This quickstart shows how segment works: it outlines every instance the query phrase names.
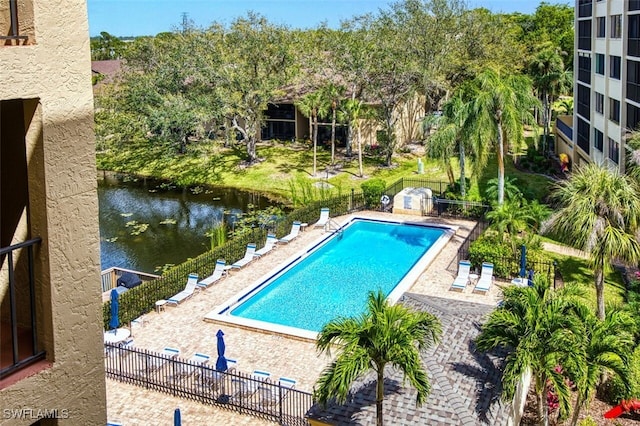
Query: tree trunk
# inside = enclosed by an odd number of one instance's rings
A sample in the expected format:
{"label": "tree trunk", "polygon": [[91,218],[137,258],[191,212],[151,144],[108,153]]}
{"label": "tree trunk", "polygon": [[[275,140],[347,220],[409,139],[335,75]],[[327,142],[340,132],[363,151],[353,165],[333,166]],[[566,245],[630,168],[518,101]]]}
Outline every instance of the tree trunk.
{"label": "tree trunk", "polygon": [[545,90],[543,94],[543,125],[544,129],[543,134],[543,142],[542,147],[543,151],[543,155],[547,156],[547,138],[549,134],[550,118],[549,103],[549,99],[548,95]]}
{"label": "tree trunk", "polygon": [[347,157],[351,157],[352,153],[352,146],[353,130],[353,126],[349,123],[346,145],[346,155]]}
{"label": "tree trunk", "polygon": [[332,121],[331,142],[331,165],[334,165],[335,161],[335,144],[336,122],[336,108],[335,101],[332,107]]}
{"label": "tree trunk", "polygon": [[544,410],[545,400],[544,390],[540,391],[537,391],[536,400],[537,398],[537,409],[538,423],[542,425],[543,425],[545,421],[544,419],[545,415]]}
{"label": "tree trunk", "polygon": [[313,177],[317,176],[316,175],[317,167],[317,135],[318,131],[317,117],[314,112],[313,138]]}
{"label": "tree trunk", "polygon": [[605,319],[605,311],[604,288],[604,279],[603,266],[601,261],[594,271],[595,278],[595,282],[597,301],[597,315],[598,319],[603,320]]}
{"label": "tree trunk", "polygon": [[384,388],[384,365],[378,366],[377,377],[376,407],[376,426],[383,426],[383,410]]}
{"label": "tree trunk", "polygon": [[504,172],[505,174],[504,165],[504,144],[502,130],[501,116],[501,112],[498,112],[497,116],[497,120],[498,153],[498,205],[502,205],[504,202],[504,178],[505,180]]}
{"label": "tree trunk", "polygon": [[247,139],[247,148],[248,162],[249,164],[253,164],[256,160],[257,159],[256,154],[256,139],[252,136]]}
{"label": "tree trunk", "polygon": [[573,412],[573,414],[571,422],[571,426],[577,426],[578,421],[581,408],[582,408],[582,399],[580,394],[578,394]]}
{"label": "tree trunk", "polygon": [[459,144],[460,166],[460,190],[462,198],[466,200],[466,187],[465,164],[465,160],[464,145],[461,141]]}
{"label": "tree trunk", "polygon": [[362,150],[362,142],[360,128],[359,126],[357,130],[358,144],[358,156],[359,170],[360,176],[362,179],[363,175],[363,171]]}

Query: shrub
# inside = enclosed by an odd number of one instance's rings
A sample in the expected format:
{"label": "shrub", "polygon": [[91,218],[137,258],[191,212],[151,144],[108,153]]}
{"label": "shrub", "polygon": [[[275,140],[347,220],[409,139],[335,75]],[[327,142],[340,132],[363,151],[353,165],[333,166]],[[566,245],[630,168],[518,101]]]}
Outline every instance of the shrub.
{"label": "shrub", "polygon": [[469,249],[469,257],[472,264],[479,269],[482,262],[489,262],[494,264],[494,275],[498,277],[506,277],[513,276],[511,263],[512,255],[511,245],[507,242],[500,241],[497,237],[485,234],[472,243]]}
{"label": "shrub", "polygon": [[629,360],[629,371],[628,373],[629,385],[628,389],[623,382],[618,376],[611,376],[605,383],[600,392],[604,400],[611,404],[618,404],[622,400],[640,396],[640,345],[634,351]]}
{"label": "shrub", "polygon": [[365,200],[366,205],[369,207],[377,207],[380,203],[380,199],[384,192],[386,188],[386,184],[384,180],[378,178],[374,178],[367,181],[361,184],[361,186]]}
{"label": "shrub", "polygon": [[579,426],[597,426],[597,422],[591,417],[589,416],[579,422],[578,425]]}

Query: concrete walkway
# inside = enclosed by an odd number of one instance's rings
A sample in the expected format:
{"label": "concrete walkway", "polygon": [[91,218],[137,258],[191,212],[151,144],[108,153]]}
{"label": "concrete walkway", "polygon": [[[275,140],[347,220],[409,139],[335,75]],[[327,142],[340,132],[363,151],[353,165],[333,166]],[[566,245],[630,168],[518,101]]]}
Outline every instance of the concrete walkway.
{"label": "concrete walkway", "polygon": [[[445,313],[447,323],[446,340],[432,353],[426,354],[427,368],[446,376],[452,374],[453,363],[471,363],[474,357],[467,346],[482,314],[471,315],[475,312],[488,312],[500,298],[502,283],[496,283],[486,295],[473,294],[471,285],[461,293],[448,290],[455,276],[457,249],[476,223],[469,221],[394,215],[387,213],[364,212],[356,215],[361,216],[447,224],[458,227],[457,233],[421,275],[411,289],[407,299],[428,309],[435,309],[427,301],[432,297],[443,299],[434,307]],[[168,346],[180,348],[182,358],[188,358],[196,352],[216,355],[216,333],[220,326],[203,321],[204,314],[251,284],[274,267],[322,236],[321,229],[309,229],[289,244],[283,245],[207,289],[198,293],[177,307],[168,307],[161,313],[153,312],[143,316],[141,325],[134,325],[132,330],[135,346],[156,351]],[[258,369],[268,371],[276,378],[283,376],[295,378],[298,382],[297,388],[311,392],[321,372],[331,359],[316,352],[314,343],[225,325],[224,330],[228,357],[238,360],[238,370],[248,372]],[[269,423],[253,417],[192,401],[180,400],[169,395],[107,379],[108,417],[110,421],[120,421],[128,425],[170,424],[174,409],[180,406],[184,425],[203,425],[214,424],[237,425],[248,424],[257,425]],[[417,412],[409,390],[402,390],[401,395],[409,392],[396,403],[390,402],[386,408],[405,420],[397,424],[438,424],[440,417],[449,419],[444,424],[455,424],[456,419],[465,422],[472,418],[478,424],[484,414],[485,399],[477,399],[478,388],[470,380],[464,381],[463,374],[455,377],[448,385],[435,377],[433,393],[419,417],[413,417]],[[358,414],[359,424],[371,424],[376,413],[364,409]],[[492,424],[502,424],[502,414],[491,414]],[[459,311],[451,311],[445,306],[455,303],[463,303]],[[402,382],[395,375],[389,379],[395,382],[399,393]],[[460,413],[461,405],[474,408]],[[456,395],[455,401],[444,402]],[[496,410],[492,402],[490,412]],[[339,222],[350,218],[340,217]]]}

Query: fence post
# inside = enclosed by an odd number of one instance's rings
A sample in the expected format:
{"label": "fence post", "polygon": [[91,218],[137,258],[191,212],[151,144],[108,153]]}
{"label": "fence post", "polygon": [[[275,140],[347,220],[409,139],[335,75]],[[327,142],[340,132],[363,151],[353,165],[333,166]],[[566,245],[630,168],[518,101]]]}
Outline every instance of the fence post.
{"label": "fence post", "polygon": [[350,212],[353,211],[354,201],[354,188],[351,188],[351,194],[349,206],[349,210]]}

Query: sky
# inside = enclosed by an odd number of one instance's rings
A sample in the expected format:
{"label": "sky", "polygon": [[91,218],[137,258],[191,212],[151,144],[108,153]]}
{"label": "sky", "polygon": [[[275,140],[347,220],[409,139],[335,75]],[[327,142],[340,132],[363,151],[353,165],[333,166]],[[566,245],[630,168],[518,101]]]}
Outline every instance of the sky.
{"label": "sky", "polygon": [[[313,28],[325,22],[331,28],[337,28],[341,21],[365,14],[387,9],[394,0],[87,0],[90,36],[96,36],[104,31],[116,36],[129,36],[154,35],[161,32],[174,30],[181,26],[185,15],[195,26],[205,28],[214,22],[229,24],[237,17],[246,16],[248,11],[254,11],[266,17],[270,22],[304,29]],[[527,14],[533,13],[540,2],[536,0],[466,0],[469,8],[483,7],[495,12],[519,12]],[[574,0],[546,0],[552,4],[574,4]]]}

